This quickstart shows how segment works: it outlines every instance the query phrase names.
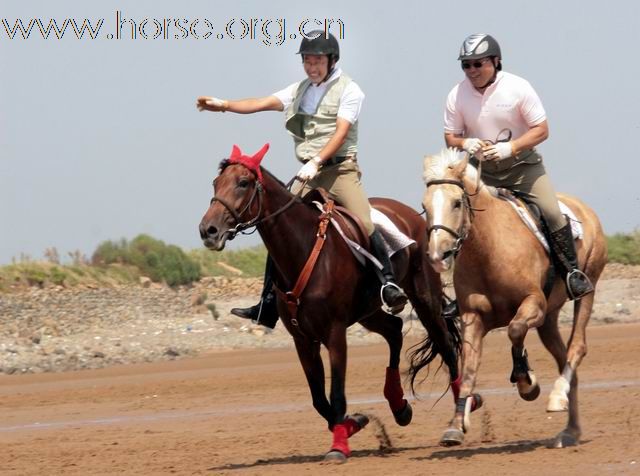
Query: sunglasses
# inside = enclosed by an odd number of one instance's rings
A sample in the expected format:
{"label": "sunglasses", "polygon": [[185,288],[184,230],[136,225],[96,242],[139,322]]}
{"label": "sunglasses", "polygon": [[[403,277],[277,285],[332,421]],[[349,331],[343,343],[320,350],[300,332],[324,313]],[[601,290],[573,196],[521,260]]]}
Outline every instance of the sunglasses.
{"label": "sunglasses", "polygon": [[488,60],[489,62],[489,58],[487,58],[482,60],[476,61],[472,63],[468,62],[463,62],[461,63],[462,69],[466,70],[471,68],[472,67],[477,69],[482,67]]}

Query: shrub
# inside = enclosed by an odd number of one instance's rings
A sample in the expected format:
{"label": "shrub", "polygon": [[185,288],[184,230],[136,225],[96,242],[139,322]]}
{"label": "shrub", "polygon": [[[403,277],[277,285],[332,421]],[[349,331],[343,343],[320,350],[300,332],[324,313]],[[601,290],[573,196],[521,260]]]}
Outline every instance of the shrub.
{"label": "shrub", "polygon": [[632,264],[636,265],[640,264],[640,230],[636,230],[629,234],[618,233],[607,237],[608,250],[609,258],[609,262],[615,262],[625,264]]}
{"label": "shrub", "polygon": [[200,279],[200,265],[191,259],[178,247],[174,245],[167,245],[162,241],[141,233],[129,243],[124,238],[118,242],[109,241],[101,243],[94,253],[92,259],[93,264],[107,265],[116,263],[133,265],[139,269],[141,273],[156,282],[164,281],[171,286],[186,284]]}
{"label": "shrub", "polygon": [[[229,276],[256,277],[262,276],[264,272],[265,262],[267,253],[265,248],[262,244],[254,247],[237,250],[227,250],[220,252],[212,252],[211,250],[203,249],[192,250],[189,255],[194,260],[200,264],[203,274],[209,276]],[[239,274],[232,270],[239,270]]]}

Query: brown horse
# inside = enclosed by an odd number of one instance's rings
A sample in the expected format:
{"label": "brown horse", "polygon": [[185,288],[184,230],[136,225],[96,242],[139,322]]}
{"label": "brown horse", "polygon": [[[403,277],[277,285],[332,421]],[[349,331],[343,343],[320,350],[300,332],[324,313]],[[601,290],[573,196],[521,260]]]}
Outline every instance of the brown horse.
{"label": "brown horse", "polygon": [[[398,369],[402,344],[402,318],[381,311],[380,286],[374,273],[357,262],[348,245],[333,226],[329,226],[324,234],[318,232],[320,211],[291,194],[283,184],[259,165],[266,148],[252,157],[239,156],[235,146],[232,158],[221,162],[219,174],[214,181],[214,197],[200,224],[200,234],[205,246],[213,250],[223,250],[227,239],[232,239],[238,231],[256,226],[274,263],[274,280],[278,295],[278,310],[282,321],[292,337],[310,389],[314,407],[327,422],[333,434],[333,444],[325,459],[342,462],[350,454],[348,438],[363,427],[367,420],[363,415],[346,416],[345,378],[347,355],[346,329],[357,321],[366,328],[383,336],[389,345],[390,356],[384,389],[384,394],[398,424],[407,425],[411,419],[412,409],[404,397]],[[373,206],[387,215],[401,231],[417,242],[393,256],[393,264],[398,282],[404,289],[429,335],[421,349],[428,358],[420,363],[426,364],[440,354],[449,368],[452,378],[457,377],[457,340],[441,316],[442,289],[439,275],[428,265],[426,254],[426,223],[415,210],[394,200],[377,198],[370,200]],[[326,239],[302,294],[295,300],[286,299],[283,292],[293,289],[320,234]],[[321,343],[328,349],[331,372],[330,400],[326,397],[324,368],[320,353]]]}
{"label": "brown horse", "polygon": [[[483,337],[492,329],[507,326],[512,346],[513,370],[510,381],[516,383],[521,398],[532,401],[539,395],[540,389],[528,364],[524,342],[528,329],[535,327],[543,344],[556,360],[560,374],[550,395],[547,411],[569,411],[568,424],[556,437],[554,447],[578,444],[581,432],[578,415],[577,369],[586,353],[586,328],[593,306],[594,292],[574,303],[573,326],[567,349],[558,330],[558,315],[567,298],[564,281],[554,275],[550,259],[544,248],[513,210],[510,204],[494,196],[478,177],[478,171],[468,163],[468,155],[449,148],[438,155],[425,157],[424,178],[426,185],[423,201],[430,222],[428,251],[431,263],[438,272],[448,269],[455,258],[454,286],[463,323],[462,385],[454,416],[441,441],[444,446],[461,444],[470,423],[470,413],[481,398],[473,392],[481,355]],[[606,243],[600,223],[594,212],[578,199],[564,195],[560,199],[574,212],[584,229],[584,237],[576,243],[580,267],[595,285],[607,260]]]}

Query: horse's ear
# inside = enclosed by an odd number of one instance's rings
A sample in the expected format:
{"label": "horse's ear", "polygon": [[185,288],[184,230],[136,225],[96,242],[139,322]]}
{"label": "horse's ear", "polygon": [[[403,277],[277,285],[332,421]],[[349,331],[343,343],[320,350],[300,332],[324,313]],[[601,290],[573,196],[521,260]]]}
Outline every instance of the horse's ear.
{"label": "horse's ear", "polygon": [[261,162],[263,158],[269,149],[270,145],[269,143],[266,143],[257,153],[253,155],[252,160],[253,164],[259,165]]}
{"label": "horse's ear", "polygon": [[229,158],[231,160],[235,160],[239,159],[242,155],[242,153],[240,149],[237,145],[234,144],[232,148],[232,150],[231,154]]}
{"label": "horse's ear", "polygon": [[453,166],[452,170],[455,175],[461,178],[464,176],[469,160],[470,155],[469,154],[465,152],[462,158]]}

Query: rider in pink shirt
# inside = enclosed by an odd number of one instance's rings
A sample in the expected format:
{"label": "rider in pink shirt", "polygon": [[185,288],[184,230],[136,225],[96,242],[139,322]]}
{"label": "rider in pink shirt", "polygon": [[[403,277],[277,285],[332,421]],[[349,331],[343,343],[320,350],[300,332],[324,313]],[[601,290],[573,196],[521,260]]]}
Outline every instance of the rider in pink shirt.
{"label": "rider in pink shirt", "polygon": [[579,299],[594,290],[588,278],[578,267],[576,252],[570,224],[560,210],[555,191],[546,173],[542,157],[534,147],[548,138],[549,130],[545,111],[539,97],[527,80],[502,71],[502,57],[499,45],[491,35],[475,34],[466,38],[462,45],[458,59],[465,74],[465,79],[453,88],[447,98],[444,117],[445,139],[447,146],[464,149],[478,161],[482,161],[482,180],[490,186],[507,188],[523,199],[536,204],[542,213],[556,268],[565,278],[568,294],[571,299]]}

